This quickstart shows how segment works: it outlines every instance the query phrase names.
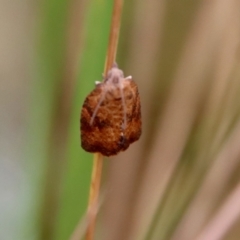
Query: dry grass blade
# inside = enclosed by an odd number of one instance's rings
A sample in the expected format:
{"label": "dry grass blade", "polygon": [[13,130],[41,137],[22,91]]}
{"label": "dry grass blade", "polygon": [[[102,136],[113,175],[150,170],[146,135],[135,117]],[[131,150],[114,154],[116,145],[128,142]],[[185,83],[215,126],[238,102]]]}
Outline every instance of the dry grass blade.
{"label": "dry grass blade", "polygon": [[[69,240],[76,240],[83,239],[84,236],[90,223],[89,221],[89,219],[90,221],[88,212],[86,212],[82,219],[80,219],[77,225],[77,226],[71,236]],[[92,214],[98,215],[97,214],[103,203],[105,195],[104,190],[99,198],[94,214],[93,212]],[[97,170],[100,170],[101,168],[102,167],[98,167]],[[100,171],[99,173],[101,173]],[[98,175],[97,173],[96,175]]]}
{"label": "dry grass blade", "polygon": [[[97,207],[99,191],[100,187],[101,177],[103,162],[103,155],[99,153],[94,153],[94,161],[93,166],[91,183],[90,190],[90,194],[88,208],[88,215],[89,223],[87,227],[86,236],[86,240],[94,240],[94,234],[95,226],[97,211],[96,212]],[[110,32],[109,42],[107,55],[105,64],[104,75],[106,76],[107,72],[112,66],[115,61],[119,36],[121,19],[123,0],[115,0],[114,2],[112,20]]]}
{"label": "dry grass blade", "polygon": [[[147,222],[156,211],[157,201],[162,198],[164,191],[167,187],[170,180],[173,176],[173,171],[184,150],[189,134],[192,130],[196,115],[198,114],[198,104],[204,95],[202,91],[204,87],[203,74],[207,72],[212,60],[214,59],[218,44],[230,17],[231,17],[232,3],[223,1],[214,1],[210,3],[208,1],[204,1],[194,24],[185,48],[185,51],[181,60],[179,68],[173,88],[161,124],[157,133],[157,138],[148,161],[150,163],[145,175],[143,185],[138,200],[136,209],[139,211],[134,218],[138,220],[138,225],[137,229],[141,229],[138,236],[131,239],[137,239],[144,238],[143,230],[143,226],[147,228],[148,224]],[[159,228],[155,228],[153,239],[165,239],[164,230]],[[161,227],[165,223],[166,219],[163,218],[160,225]],[[146,202],[148,202],[148,208],[146,211]]]}
{"label": "dry grass blade", "polygon": [[212,219],[207,225],[196,239],[197,240],[217,240],[222,239],[231,227],[238,219],[240,216],[240,206],[239,202],[240,196],[240,182],[235,189],[234,189],[225,202],[219,210]]}
{"label": "dry grass blade", "polygon": [[97,213],[97,208],[99,192],[101,179],[102,170],[103,162],[103,155],[99,153],[95,153],[94,156],[94,160],[92,174],[91,180],[90,191],[89,201],[87,214],[88,224],[86,232],[86,240],[90,240],[94,239],[94,232],[96,219]]}
{"label": "dry grass blade", "polygon": [[[238,164],[237,153],[238,149],[237,144],[239,140],[237,137],[239,133],[238,127],[234,128],[230,137],[226,139],[227,132],[234,121],[235,115],[239,110],[235,103],[238,99],[239,93],[237,89],[239,89],[239,64],[236,64],[236,58],[235,53],[239,44],[239,26],[233,18],[229,28],[228,28],[220,48],[221,49],[217,66],[213,87],[210,100],[207,105],[207,110],[205,114],[206,118],[209,116],[216,116],[209,118],[212,128],[216,127],[216,123],[219,122],[219,126],[215,135],[211,142],[211,151],[218,155],[213,158],[213,164],[209,169],[204,181],[196,196],[189,205],[187,210],[182,218],[171,239],[193,239],[196,234],[201,228],[205,224],[220,198],[223,193],[227,188],[227,183],[233,171]],[[198,160],[204,162],[204,158]],[[199,220],[195,221],[195,220],[197,215]],[[225,144],[221,145],[224,140]],[[231,75],[237,75],[234,77]],[[214,189],[213,193],[211,189]]]}
{"label": "dry grass blade", "polygon": [[[211,212],[217,201],[220,198],[227,186],[228,180],[233,173],[235,169],[238,164],[238,157],[240,154],[240,150],[238,146],[240,139],[240,123],[239,123],[220,152],[217,158],[214,162],[215,163],[209,171],[204,182],[202,186],[199,190],[198,194],[194,200],[190,205],[188,211],[186,215],[182,220],[181,225],[176,230],[173,237],[170,239],[175,240],[192,239],[194,238],[194,234],[200,226],[204,224],[204,221],[206,221],[207,217]],[[200,204],[204,202],[206,203],[204,205]],[[198,221],[195,220],[197,215]],[[214,189],[214,191],[211,190]],[[211,194],[208,193],[211,192]]]}
{"label": "dry grass blade", "polygon": [[[197,112],[197,105],[202,95],[201,89],[205,86],[202,77],[202,73],[205,72],[214,56],[215,46],[222,33],[224,24],[219,24],[220,17],[224,22],[226,17],[218,14],[224,4],[214,2],[210,5],[207,1],[203,1],[201,8],[191,31],[182,56],[173,87],[166,108],[161,124],[157,133],[157,138],[154,145],[149,159],[150,163],[145,175],[138,204],[139,214],[138,212],[135,219],[142,219],[142,222],[139,221],[138,229],[142,229],[142,226],[147,224],[147,222],[156,210],[156,207],[163,194],[172,175],[175,167],[183,152],[188,137],[192,128]],[[147,201],[149,204],[148,211],[144,206]],[[151,195],[151,200],[147,197]],[[228,12],[223,11],[227,15]]]}
{"label": "dry grass blade", "polygon": [[116,57],[118,42],[120,29],[121,21],[122,10],[123,4],[123,0],[115,0],[114,2],[112,19],[110,33],[109,39],[109,43],[107,55],[105,64],[104,75],[106,75],[108,71],[112,66],[115,61]]}

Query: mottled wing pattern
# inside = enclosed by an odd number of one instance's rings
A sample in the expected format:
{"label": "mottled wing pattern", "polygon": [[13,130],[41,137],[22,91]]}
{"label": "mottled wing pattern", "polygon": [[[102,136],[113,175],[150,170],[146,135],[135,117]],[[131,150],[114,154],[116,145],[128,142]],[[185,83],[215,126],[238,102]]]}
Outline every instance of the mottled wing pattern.
{"label": "mottled wing pattern", "polygon": [[125,138],[128,139],[129,143],[130,144],[136,141],[140,138],[141,134],[142,123],[141,120],[141,111],[140,98],[137,85],[136,84],[133,80],[126,80],[126,85],[129,84],[124,90],[125,102],[126,102],[127,122],[127,127],[125,131]]}
{"label": "mottled wing pattern", "polygon": [[[109,89],[104,83],[98,84],[94,90],[88,95],[83,105],[81,116],[81,140],[83,149],[89,152],[99,152],[106,156],[114,155],[121,151],[126,150],[132,142],[138,140],[141,134],[141,120],[140,101],[137,86],[132,80],[124,80],[124,87],[122,91],[118,88]],[[91,119],[97,107],[96,113],[91,125]],[[124,118],[126,121],[126,125],[125,129],[123,128],[124,124]],[[123,105],[122,96],[124,96],[124,103]]]}
{"label": "mottled wing pattern", "polygon": [[[88,95],[83,105],[81,116],[81,136],[82,146],[86,151],[91,152],[99,152],[106,156],[114,155],[118,153],[121,149],[121,145],[119,141],[121,140],[122,109],[121,100],[120,96],[117,97],[116,93],[109,92],[105,92],[104,83],[97,85],[95,89]],[[90,123],[92,115],[98,104],[101,98],[102,94],[105,94],[104,99],[101,104],[93,121],[92,126]]]}

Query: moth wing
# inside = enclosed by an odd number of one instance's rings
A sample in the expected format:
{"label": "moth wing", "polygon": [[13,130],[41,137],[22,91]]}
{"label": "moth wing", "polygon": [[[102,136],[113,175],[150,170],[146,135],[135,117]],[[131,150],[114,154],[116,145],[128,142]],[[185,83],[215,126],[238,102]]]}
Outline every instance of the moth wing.
{"label": "moth wing", "polygon": [[96,87],[86,98],[83,105],[81,115],[81,144],[84,149],[89,152],[99,152],[106,156],[116,155],[121,149],[119,139],[121,135],[119,126],[116,125],[116,119],[113,119],[116,115],[114,111],[117,111],[116,106],[114,106],[114,102],[111,98],[107,97],[108,93],[104,90],[104,83],[96,85]]}
{"label": "moth wing", "polygon": [[125,98],[127,112],[126,116],[127,120],[127,127],[125,131],[125,136],[128,140],[130,144],[136,141],[140,138],[142,130],[141,113],[141,109],[140,98],[137,85],[136,84],[133,80],[128,80],[129,82],[129,88],[126,89]]}

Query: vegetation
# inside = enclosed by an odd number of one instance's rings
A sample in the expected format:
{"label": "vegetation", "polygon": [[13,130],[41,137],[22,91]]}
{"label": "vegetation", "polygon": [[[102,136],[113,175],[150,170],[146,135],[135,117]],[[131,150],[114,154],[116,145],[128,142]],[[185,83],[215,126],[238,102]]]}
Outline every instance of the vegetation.
{"label": "vegetation", "polygon": [[[125,76],[132,75],[139,88],[142,106],[143,135],[139,141],[130,146],[128,150],[114,157],[104,159],[103,172],[95,239],[102,240],[194,240],[207,240],[211,239],[238,240],[240,235],[240,205],[237,200],[240,194],[239,185],[240,157],[240,96],[239,46],[240,40],[239,4],[237,0],[221,1],[198,0],[144,1],[131,0],[124,3],[119,45],[116,59]],[[94,86],[94,81],[102,79],[109,35],[113,2],[109,0],[101,1],[97,0],[85,1],[49,0],[39,2],[40,9],[34,18],[34,26],[39,30],[34,32],[34,53],[29,51],[35,61],[25,60],[28,71],[32,73],[27,100],[23,96],[21,101],[27,102],[26,110],[19,114],[24,118],[24,130],[21,134],[22,155],[16,157],[25,180],[22,194],[16,200],[19,209],[24,209],[24,213],[16,214],[16,225],[12,224],[13,230],[21,221],[18,239],[26,239],[62,240],[69,239],[79,222],[83,232],[87,223],[86,215],[93,156],[80,148],[79,120],[81,107],[84,99]]]}

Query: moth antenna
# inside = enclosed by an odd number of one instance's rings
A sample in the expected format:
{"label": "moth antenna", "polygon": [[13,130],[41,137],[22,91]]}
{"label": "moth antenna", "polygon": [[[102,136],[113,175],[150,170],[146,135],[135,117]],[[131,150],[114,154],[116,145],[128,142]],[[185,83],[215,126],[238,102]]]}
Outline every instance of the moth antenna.
{"label": "moth antenna", "polygon": [[102,82],[100,81],[95,81],[95,84],[96,86],[100,84]]}
{"label": "moth antenna", "polygon": [[104,99],[106,92],[106,90],[103,91],[105,92],[103,92],[101,97],[95,109],[94,110],[93,114],[90,121],[90,125],[92,125],[95,117],[99,108],[101,105]]}
{"label": "moth antenna", "polygon": [[125,80],[132,80],[132,76],[131,75],[127,77],[126,76]]}
{"label": "moth antenna", "polygon": [[126,105],[124,96],[123,91],[123,90],[120,86],[121,100],[122,98],[123,112],[123,121],[124,119],[123,126],[123,130],[127,129],[126,128],[127,123],[126,118]]}

